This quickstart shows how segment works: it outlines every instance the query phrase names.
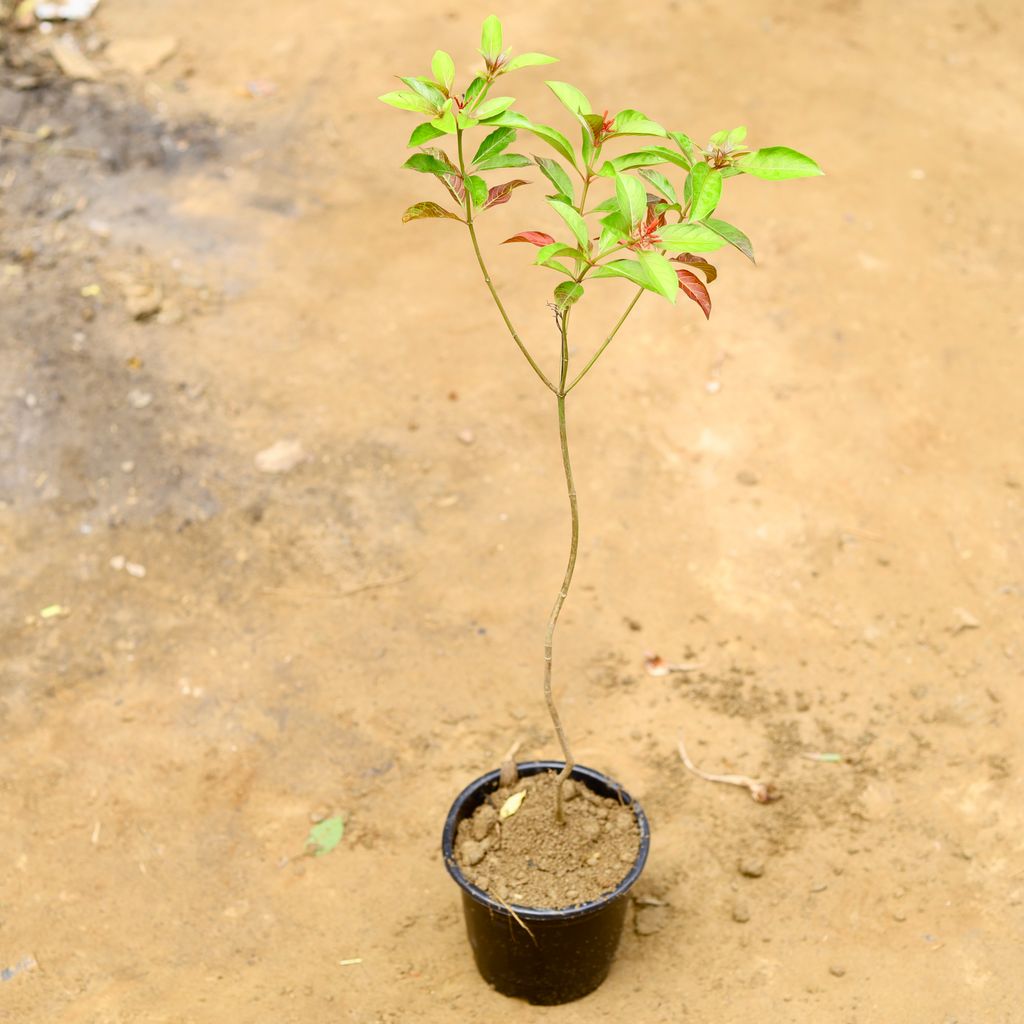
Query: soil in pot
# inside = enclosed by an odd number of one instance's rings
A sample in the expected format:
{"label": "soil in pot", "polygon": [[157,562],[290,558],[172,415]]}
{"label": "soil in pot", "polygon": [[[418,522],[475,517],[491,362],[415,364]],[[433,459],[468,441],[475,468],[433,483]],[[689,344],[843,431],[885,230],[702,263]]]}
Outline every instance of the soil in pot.
{"label": "soil in pot", "polygon": [[[559,909],[589,902],[615,889],[637,860],[641,838],[633,810],[613,799],[599,796],[577,781],[567,781],[563,790],[564,824],[555,823],[556,772],[521,777],[515,784],[498,788],[478,807],[473,816],[459,823],[456,845],[456,859],[465,879],[503,902],[526,907]],[[506,813],[521,799],[513,814]]]}

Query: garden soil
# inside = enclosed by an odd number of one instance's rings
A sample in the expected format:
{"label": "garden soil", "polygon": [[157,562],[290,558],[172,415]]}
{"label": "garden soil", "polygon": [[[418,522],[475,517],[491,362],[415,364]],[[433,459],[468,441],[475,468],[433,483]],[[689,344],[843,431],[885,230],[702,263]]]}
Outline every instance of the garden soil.
{"label": "garden soil", "polygon": [[[553,403],[502,329],[458,223],[400,221],[409,203],[444,199],[427,178],[400,170],[414,118],[375,102],[399,74],[424,73],[435,45],[468,65],[486,8],[448,5],[105,0],[86,22],[20,32],[5,23],[0,91],[0,650],[0,1021],[16,1024],[313,1024],[465,1021],[1004,1024],[1021,1020],[1024,928],[1024,471],[1020,49],[1024,39],[1020,5],[862,1],[513,5],[504,21],[510,45],[558,54],[557,76],[583,87],[599,110],[631,106],[699,138],[744,122],[754,144],[788,144],[816,156],[827,176],[804,182],[728,181],[722,215],[751,234],[759,264],[722,252],[710,324],[693,304],[645,300],[568,405],[583,532],[576,578],[555,646],[555,687],[577,760],[615,777],[642,802],[652,826],[652,850],[610,979],[581,1003],[538,1009],[494,995],[477,977],[439,845],[451,799],[518,740],[527,759],[558,753],[541,698],[543,627],[563,570],[569,533]],[[553,230],[537,174],[480,225],[493,276],[536,357],[550,370],[557,356],[547,273],[530,267],[532,249],[495,244],[520,229]],[[631,296],[625,282],[601,281],[576,319],[575,366],[592,352]],[[568,128],[538,69],[508,82],[522,109]],[[679,735],[699,769],[772,782],[782,799],[761,805],[743,788],[698,779],[679,760]],[[650,676],[646,653],[691,670]]]}

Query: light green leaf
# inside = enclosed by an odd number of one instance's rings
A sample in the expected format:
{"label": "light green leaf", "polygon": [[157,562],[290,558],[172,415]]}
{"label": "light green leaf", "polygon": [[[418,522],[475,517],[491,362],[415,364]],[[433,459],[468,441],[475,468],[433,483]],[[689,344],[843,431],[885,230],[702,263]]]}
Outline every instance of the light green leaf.
{"label": "light green leaf", "polygon": [[463,130],[467,130],[475,126],[479,123],[477,119],[461,111],[456,114],[456,121],[457,127]]}
{"label": "light green leaf", "polygon": [[465,104],[470,106],[487,86],[487,81],[484,77],[477,76],[472,81],[466,91],[465,96]]}
{"label": "light green leaf", "polygon": [[554,295],[556,302],[556,306],[559,312],[563,312],[576,302],[583,296],[584,292],[583,286],[574,281],[566,281],[557,285],[554,291]]}
{"label": "light green leaf", "polygon": [[306,843],[306,852],[317,856],[322,856],[332,851],[341,840],[344,834],[344,819],[338,816],[326,818],[311,828]]}
{"label": "light green leaf", "polygon": [[452,57],[446,52],[442,50],[437,50],[432,57],[431,67],[435,80],[443,86],[446,91],[450,91],[455,77],[455,65]]}
{"label": "light green leaf", "polygon": [[520,69],[526,67],[539,66],[548,64],[558,62],[558,59],[541,53],[529,52],[520,55],[510,60],[505,66],[503,70],[508,72]]}
{"label": "light green leaf", "polygon": [[403,168],[436,175],[446,175],[451,173],[451,168],[438,158],[426,153],[417,153],[410,157],[402,166]]}
{"label": "light green leaf", "polygon": [[567,138],[557,130],[546,125],[535,124],[517,111],[507,110],[502,113],[487,120],[488,126],[497,126],[501,125],[519,128],[530,132],[545,141],[553,148],[575,168],[576,162],[572,147]]}
{"label": "light green leaf", "polygon": [[417,147],[444,135],[446,132],[434,127],[430,122],[426,122],[419,125],[413,130],[408,143],[408,147]]}
{"label": "light green leaf", "polygon": [[426,100],[435,111],[442,109],[447,98],[433,83],[423,77],[405,77],[399,76],[401,81]]}
{"label": "light green leaf", "polygon": [[727,139],[729,133],[725,130],[721,130],[711,135],[709,141],[710,146],[721,147]]}
{"label": "light green leaf", "polygon": [[625,109],[616,114],[614,120],[614,134],[620,136],[631,135],[667,137],[668,133],[662,126],[652,121],[638,111],[630,109]]}
{"label": "light green leaf", "polygon": [[722,248],[726,241],[721,234],[701,223],[669,225],[659,228],[657,232],[662,248],[675,252],[710,252]]}
{"label": "light green leaf", "polygon": [[415,219],[434,218],[447,218],[461,221],[462,218],[432,202],[421,202],[409,207],[402,216],[403,224]]}
{"label": "light green leaf", "polygon": [[466,189],[472,199],[473,205],[479,208],[485,206],[488,196],[488,187],[485,181],[477,175],[471,175],[465,181]]}
{"label": "light green leaf", "polygon": [[653,165],[668,162],[659,148],[652,148],[625,154],[605,162],[601,167],[598,173],[606,177],[614,177],[615,173],[634,168]]}
{"label": "light green leaf", "polygon": [[450,107],[444,111],[440,117],[430,122],[431,126],[443,134],[454,134],[457,129],[457,121],[453,111]]}
{"label": "light green leaf", "polygon": [[396,108],[422,113],[436,114],[437,110],[434,104],[430,103],[422,96],[415,92],[407,91],[394,91],[378,97],[379,100]]}
{"label": "light green leaf", "polygon": [[498,155],[514,141],[517,136],[515,129],[507,127],[499,127],[485,137],[481,143],[472,160],[474,165],[482,161],[487,160]]}
{"label": "light green leaf", "polygon": [[732,130],[727,134],[725,142],[727,146],[735,147],[744,141],[747,135],[747,128],[743,125]]}
{"label": "light green leaf", "polygon": [[678,204],[678,199],[674,188],[670,181],[661,173],[647,168],[642,168],[637,173],[644,178],[673,204]]}
{"label": "light green leaf", "polygon": [[493,117],[503,112],[515,102],[515,98],[511,97],[491,97],[483,101],[472,113],[475,118],[482,120]]}
{"label": "light green leaf", "polygon": [[598,258],[602,257],[618,246],[625,239],[630,239],[630,228],[617,209],[601,220],[602,228],[598,243]]}
{"label": "light green leaf", "polygon": [[711,168],[703,161],[693,166],[687,181],[687,197],[691,205],[689,220],[700,221],[712,213],[720,200],[722,189],[722,178],[719,171]]}
{"label": "light green leaf", "polygon": [[486,59],[493,60],[501,54],[503,45],[503,36],[501,23],[496,16],[490,15],[484,20],[481,37],[481,50]]}
{"label": "light green leaf", "polygon": [[726,222],[711,217],[704,221],[704,225],[723,239],[743,253],[751,262],[755,262],[752,245],[749,239],[741,230]]}
{"label": "light green leaf", "polygon": [[679,284],[678,277],[671,263],[659,253],[652,251],[641,251],[638,255],[639,261],[649,280],[653,291],[674,303],[677,295]]}
{"label": "light green leaf", "polygon": [[647,209],[646,191],[639,181],[632,177],[616,173],[616,183],[615,187],[618,206],[623,218],[628,224],[632,232],[643,219]]}
{"label": "light green leaf", "polygon": [[583,255],[579,250],[565,243],[555,242],[540,248],[534,264],[559,271],[569,276],[573,276],[571,271],[555,257],[563,254],[578,259],[582,259]]}
{"label": "light green leaf", "polygon": [[743,172],[765,180],[780,180],[809,177],[823,174],[822,170],[813,159],[787,147],[766,147],[735,159],[735,165]]}
{"label": "light green leaf", "polygon": [[591,272],[590,277],[595,278],[620,277],[625,278],[649,290],[654,290],[652,284],[642,266],[635,260],[622,259],[601,265]]}
{"label": "light green leaf", "polygon": [[482,171],[505,168],[532,166],[533,162],[531,159],[523,155],[506,153],[480,162],[476,164],[476,170]]}
{"label": "light green leaf", "polygon": [[534,160],[542,172],[555,187],[559,194],[565,196],[571,205],[574,201],[574,191],[572,183],[567,173],[556,160],[534,156]]}
{"label": "light green leaf", "polygon": [[679,132],[670,132],[669,135],[676,143],[687,159],[687,167],[691,166],[695,160],[695,148],[691,140],[685,133]]}
{"label": "light green leaf", "polygon": [[545,83],[568,110],[575,115],[584,115],[592,113],[590,103],[584,94],[577,88],[567,83],[555,81],[549,81]]}
{"label": "light green leaf", "polygon": [[547,201],[569,227],[580,244],[580,248],[585,252],[589,250],[589,233],[586,223],[578,211],[566,202],[556,198],[547,198]]}

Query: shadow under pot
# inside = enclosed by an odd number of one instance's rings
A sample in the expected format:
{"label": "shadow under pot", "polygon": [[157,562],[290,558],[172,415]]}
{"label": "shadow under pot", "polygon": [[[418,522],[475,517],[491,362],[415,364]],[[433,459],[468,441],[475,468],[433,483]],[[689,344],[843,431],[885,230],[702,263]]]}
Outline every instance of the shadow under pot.
{"label": "shadow under pot", "polygon": [[[639,849],[632,867],[613,890],[592,901],[560,909],[535,908],[504,904],[470,882],[462,873],[454,855],[458,828],[499,786],[500,771],[489,772],[468,785],[454,801],[444,826],[442,848],[446,869],[460,888],[468,937],[479,972],[499,993],[542,1005],[555,1005],[579,999],[597,988],[607,977],[619,943],[627,907],[627,894],[640,875],[648,855],[650,843],[649,825],[640,805],[614,781],[592,769],[576,765],[570,777],[602,797],[610,797],[633,811],[639,831]],[[535,761],[516,765],[521,777],[562,770],[564,761]]]}

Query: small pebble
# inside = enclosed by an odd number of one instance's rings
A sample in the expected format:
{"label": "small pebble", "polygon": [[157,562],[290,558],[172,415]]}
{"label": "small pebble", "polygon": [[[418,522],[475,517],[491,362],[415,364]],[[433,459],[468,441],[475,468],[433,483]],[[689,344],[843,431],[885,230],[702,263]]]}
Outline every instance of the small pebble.
{"label": "small pebble", "polygon": [[563,801],[567,802],[573,800],[578,796],[578,790],[575,782],[571,779],[568,779],[563,783],[562,790]]}
{"label": "small pebble", "polygon": [[745,486],[756,486],[759,482],[759,477],[754,473],[748,470],[741,470],[736,477],[737,482]]}
{"label": "small pebble", "polygon": [[907,914],[902,910],[896,910],[891,914],[894,920],[901,923],[907,921]]}
{"label": "small pebble", "polygon": [[111,558],[109,564],[111,568],[117,571],[120,571],[124,569],[126,565],[126,558],[122,555],[118,555]]}
{"label": "small pebble", "polygon": [[135,467],[134,462],[130,460],[126,460],[120,464],[120,468],[123,473],[128,474],[132,473]]}
{"label": "small pebble", "polygon": [[636,912],[634,919],[634,930],[637,935],[644,936],[654,935],[662,930],[668,922],[669,914],[669,907],[639,907]]}
{"label": "small pebble", "polygon": [[472,822],[472,834],[474,840],[479,841],[483,840],[489,832],[498,818],[497,811],[491,806],[485,803],[476,813]]}
{"label": "small pebble", "polygon": [[745,859],[740,861],[738,868],[741,875],[750,878],[759,878],[763,876],[765,869],[763,861],[756,859]]}
{"label": "small pebble", "polygon": [[126,562],[123,569],[131,576],[135,578],[142,578],[146,576],[146,568],[140,564],[132,562]]}
{"label": "small pebble", "polygon": [[811,893],[819,893],[823,892],[828,889],[827,883],[816,883],[810,888]]}
{"label": "small pebble", "polygon": [[467,428],[458,432],[457,439],[462,443],[466,445],[472,445],[475,440],[475,435],[473,431]]}
{"label": "small pebble", "polygon": [[743,901],[736,901],[733,906],[732,913],[732,919],[738,923],[746,923],[750,921],[750,911],[748,905]]}
{"label": "small pebble", "polygon": [[128,402],[134,409],[143,409],[147,407],[152,403],[153,397],[150,393],[137,389],[133,389],[128,394]]}
{"label": "small pebble", "polygon": [[829,968],[829,973],[835,977],[839,978],[844,976],[846,973],[845,967],[841,965],[831,965]]}

